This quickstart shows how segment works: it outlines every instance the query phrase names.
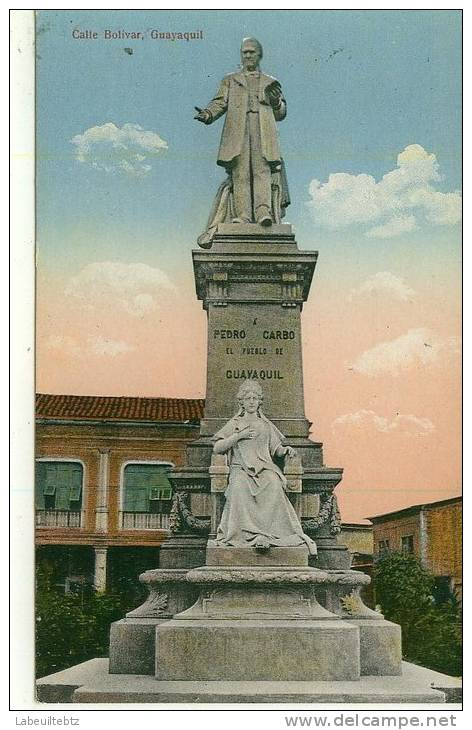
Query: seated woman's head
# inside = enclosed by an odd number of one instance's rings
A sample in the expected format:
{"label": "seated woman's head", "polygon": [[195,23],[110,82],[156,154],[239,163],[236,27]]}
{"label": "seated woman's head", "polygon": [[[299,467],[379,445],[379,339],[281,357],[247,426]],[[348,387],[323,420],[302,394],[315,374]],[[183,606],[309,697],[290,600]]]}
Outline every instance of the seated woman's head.
{"label": "seated woman's head", "polygon": [[261,386],[257,382],[250,380],[246,380],[240,387],[237,394],[237,398],[240,409],[240,413],[249,412],[256,412],[260,407],[263,401],[263,395]]}

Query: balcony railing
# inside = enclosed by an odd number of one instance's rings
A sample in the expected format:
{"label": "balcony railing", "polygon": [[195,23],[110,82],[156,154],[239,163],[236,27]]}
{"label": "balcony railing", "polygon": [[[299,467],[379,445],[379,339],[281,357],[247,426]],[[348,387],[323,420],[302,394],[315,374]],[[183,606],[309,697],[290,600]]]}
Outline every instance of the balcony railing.
{"label": "balcony railing", "polygon": [[131,512],[121,512],[121,520],[120,524],[122,529],[134,529],[138,530],[149,529],[169,529],[169,514],[153,513]]}
{"label": "balcony railing", "polygon": [[65,527],[82,527],[82,511],[54,510],[36,510],[36,526],[43,527],[56,527],[60,528]]}

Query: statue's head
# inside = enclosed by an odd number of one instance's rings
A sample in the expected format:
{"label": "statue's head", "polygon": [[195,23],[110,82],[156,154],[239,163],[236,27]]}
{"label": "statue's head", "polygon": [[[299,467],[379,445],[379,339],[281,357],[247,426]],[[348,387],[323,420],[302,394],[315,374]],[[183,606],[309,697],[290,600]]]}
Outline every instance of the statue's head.
{"label": "statue's head", "polygon": [[263,54],[262,46],[258,40],[254,38],[244,38],[241,45],[241,60],[243,69],[251,71],[257,69],[262,58]]}
{"label": "statue's head", "polygon": [[241,415],[245,412],[254,413],[261,407],[263,400],[263,395],[261,386],[255,381],[246,379],[240,387],[237,394],[237,398]]}

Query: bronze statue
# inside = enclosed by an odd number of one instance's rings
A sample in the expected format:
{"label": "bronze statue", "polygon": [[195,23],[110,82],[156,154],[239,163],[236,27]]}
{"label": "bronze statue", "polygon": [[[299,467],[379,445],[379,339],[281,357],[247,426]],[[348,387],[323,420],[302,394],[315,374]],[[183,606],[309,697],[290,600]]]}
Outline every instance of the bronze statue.
{"label": "bronze statue", "polygon": [[241,47],[242,70],[228,75],[222,81],[216,95],[203,110],[197,107],[195,119],[209,125],[226,113],[226,117],[219,150],[217,164],[225,168],[229,177],[220,187],[208,222],[206,234],[200,237],[200,245],[211,244],[211,236],[219,222],[248,223],[257,223],[263,226],[279,223],[289,202],[288,191],[283,162],[280,151],[276,122],[285,119],[287,109],[280,84],[276,79],[261,72],[259,66],[262,55],[262,46],[255,38],[245,38]]}

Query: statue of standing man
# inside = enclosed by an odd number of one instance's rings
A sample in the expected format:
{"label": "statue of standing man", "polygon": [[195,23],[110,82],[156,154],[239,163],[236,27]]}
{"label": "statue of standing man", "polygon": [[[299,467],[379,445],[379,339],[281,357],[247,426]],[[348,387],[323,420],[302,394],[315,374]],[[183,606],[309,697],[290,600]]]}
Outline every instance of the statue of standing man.
{"label": "statue of standing man", "polygon": [[[211,236],[219,222],[246,223],[257,223],[263,226],[269,226],[274,222],[279,223],[289,202],[288,191],[283,162],[280,151],[276,122],[285,119],[287,110],[280,83],[276,79],[261,72],[259,66],[263,53],[261,44],[255,38],[247,38],[242,41],[241,52],[242,70],[228,75],[222,81],[216,95],[203,110],[196,107],[197,113],[195,119],[209,125],[226,113],[226,117],[219,150],[217,164],[225,168],[229,177],[220,187],[208,222],[206,234]],[[205,246],[199,239],[199,244]]]}

